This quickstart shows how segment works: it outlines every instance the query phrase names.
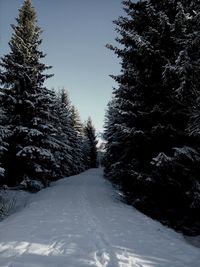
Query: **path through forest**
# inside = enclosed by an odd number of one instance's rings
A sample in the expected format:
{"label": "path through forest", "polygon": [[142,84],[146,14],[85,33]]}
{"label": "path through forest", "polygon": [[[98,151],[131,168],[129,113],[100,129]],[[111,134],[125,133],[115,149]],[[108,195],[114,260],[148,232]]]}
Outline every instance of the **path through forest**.
{"label": "path through forest", "polygon": [[38,193],[33,195],[29,203],[23,210],[12,215],[0,223],[0,267],[95,267],[197,267],[200,262],[200,253],[199,249],[187,244],[182,236],[156,222],[145,216],[130,206],[124,204],[118,200],[118,194],[112,187],[110,183],[103,178],[103,174],[101,169],[91,169],[79,175],[57,181],[50,187],[43,190]]}

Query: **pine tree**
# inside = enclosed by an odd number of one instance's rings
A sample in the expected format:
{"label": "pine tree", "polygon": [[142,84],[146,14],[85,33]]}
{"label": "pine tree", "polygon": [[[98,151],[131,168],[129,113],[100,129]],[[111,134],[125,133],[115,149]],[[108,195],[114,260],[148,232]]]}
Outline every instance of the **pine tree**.
{"label": "pine tree", "polygon": [[120,17],[115,23],[120,36],[117,40],[121,47],[108,46],[121,58],[121,74],[113,77],[118,83],[119,87],[113,91],[113,98],[108,109],[105,136],[107,140],[106,172],[115,182],[119,184],[125,192],[129,201],[137,207],[155,217],[168,220],[174,226],[181,228],[183,223],[192,225],[191,218],[196,218],[200,207],[197,198],[199,191],[199,140],[187,132],[191,116],[191,112],[199,95],[199,53],[198,49],[199,43],[199,3],[195,1],[139,1],[135,3],[128,0],[123,1],[126,17]]}
{"label": "pine tree", "polygon": [[91,118],[89,117],[84,128],[85,138],[86,136],[86,143],[88,144],[87,155],[88,153],[89,163],[89,168],[96,168],[97,166],[97,146],[96,148],[97,142],[96,137],[95,130],[94,126],[93,126]]}
{"label": "pine tree", "polygon": [[31,3],[31,0],[25,0],[19,12],[19,16],[16,20],[18,25],[11,25],[14,31],[11,40],[9,44],[11,52],[3,57],[1,61],[2,70],[0,76],[3,82],[9,88],[6,91],[5,107],[9,114],[9,122],[12,135],[7,141],[9,144],[8,151],[5,158],[6,170],[6,177],[8,185],[15,185],[26,179],[36,179],[42,181],[44,184],[55,176],[56,163],[52,151],[56,150],[58,145],[54,136],[57,131],[53,126],[54,120],[50,113],[53,103],[54,94],[43,86],[44,81],[53,75],[44,74],[44,71],[50,69],[41,60],[45,55],[38,49],[42,41],[40,37],[41,31],[37,24],[37,19],[35,10]]}

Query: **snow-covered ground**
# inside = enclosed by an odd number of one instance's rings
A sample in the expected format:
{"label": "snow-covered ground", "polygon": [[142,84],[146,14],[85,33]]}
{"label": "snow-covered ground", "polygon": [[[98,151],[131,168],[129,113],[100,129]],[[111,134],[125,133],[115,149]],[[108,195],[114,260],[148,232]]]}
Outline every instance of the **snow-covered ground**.
{"label": "snow-covered ground", "polygon": [[200,266],[200,250],[186,243],[182,235],[178,234],[145,216],[131,207],[124,204],[117,200],[117,194],[113,189],[109,182],[103,179],[102,173],[102,169],[92,169],[79,175],[57,181],[52,186],[41,191],[33,196],[29,203],[23,210],[13,214],[0,223],[0,267],[87,267],[91,266],[102,267],[193,267]]}
{"label": "snow-covered ground", "polygon": [[0,221],[11,214],[21,210],[25,207],[28,201],[32,194],[25,191],[19,190],[13,190],[5,189],[1,189],[0,192]]}

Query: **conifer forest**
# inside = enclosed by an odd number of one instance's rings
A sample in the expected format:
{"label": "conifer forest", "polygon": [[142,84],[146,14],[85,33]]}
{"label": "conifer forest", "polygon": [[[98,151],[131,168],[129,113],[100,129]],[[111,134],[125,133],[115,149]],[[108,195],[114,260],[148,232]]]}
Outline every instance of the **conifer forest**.
{"label": "conifer forest", "polygon": [[118,87],[114,89],[112,98],[109,104],[106,116],[105,130],[106,146],[105,171],[106,175],[123,190],[129,203],[145,213],[174,227],[187,232],[192,230],[199,233],[200,229],[200,134],[200,78],[199,74],[200,66],[199,34],[200,30],[199,16],[200,6],[199,1],[139,1],[135,4],[131,1],[124,1],[125,16],[118,19],[114,22],[116,26],[118,47],[107,45],[121,60],[121,74],[112,77],[118,82]]}
{"label": "conifer forest", "polygon": [[38,26],[36,12],[30,0],[25,0],[23,5],[19,12],[19,16],[16,20],[16,25],[12,25],[13,31],[12,37],[9,43],[10,49],[10,53],[4,56],[1,60],[1,71],[0,75],[1,83],[1,114],[0,137],[1,143],[0,150],[1,178],[0,185],[17,186],[23,184],[32,190],[36,190],[41,187],[46,186],[52,181],[62,177],[77,174],[91,167],[96,167],[96,137],[94,128],[90,117],[85,125],[81,122],[78,111],[71,103],[67,92],[63,89],[59,92],[55,92],[44,87],[44,81],[54,75],[44,73],[52,68],[40,62],[45,57],[44,53],[40,51],[41,37],[41,30]]}
{"label": "conifer forest", "polygon": [[[171,231],[188,236],[200,236],[200,1],[192,0],[123,0],[121,4],[123,14],[113,21],[113,29],[117,38],[105,45],[108,53],[113,53],[120,62],[120,70],[119,74],[108,73],[115,82],[105,115],[104,129],[100,147],[97,131],[90,116],[86,122],[82,122],[81,115],[70,99],[68,89],[50,89],[44,83],[53,76],[53,67],[45,64],[45,52],[41,47],[43,37],[33,0],[24,0],[12,29],[12,34],[9,44],[9,52],[1,57],[0,62],[0,218],[4,223],[9,214],[4,197],[5,192],[25,192],[33,197],[38,195],[38,204],[40,199],[55,197],[55,203],[45,204],[55,212],[55,218],[61,216],[57,204],[62,208],[62,218],[59,222],[75,218],[69,225],[75,232],[80,228],[87,229],[81,235],[88,234],[85,240],[92,237],[91,244],[81,246],[82,240],[77,241],[77,256],[73,258],[71,254],[59,254],[71,258],[61,259],[60,264],[54,258],[51,266],[62,266],[85,267],[89,266],[108,267],[124,267],[128,266],[145,267],[153,266],[162,267],[199,266],[200,259],[197,252],[198,248],[192,249],[179,242]],[[111,227],[116,227],[117,223],[110,224],[116,220],[120,225],[116,231],[122,235],[127,228],[131,230],[127,237],[128,243],[137,242],[132,235],[141,222],[142,235],[134,236],[139,240],[146,232],[145,220],[151,220],[160,223],[152,236],[164,243],[160,245],[152,243],[152,246],[160,246],[156,252],[161,256],[166,246],[169,250],[159,262],[157,254],[153,255],[149,245],[148,249],[144,245],[138,250],[135,246],[132,254],[133,245],[114,244]],[[169,228],[169,237],[175,240],[170,242],[181,248],[182,255],[190,253],[191,262],[185,263],[183,257],[170,259],[170,246],[159,235],[161,227]],[[27,258],[10,258],[14,265],[7,265],[7,256],[0,257],[0,267],[28,267],[37,266],[45,267],[51,265],[31,265]],[[93,261],[77,262],[82,256],[78,246],[85,249],[85,254],[90,255],[89,245],[96,250]],[[139,260],[148,251],[150,265]],[[135,209],[147,217],[132,218]],[[4,255],[4,248],[1,244],[1,224],[0,226],[0,255]],[[77,215],[81,223],[81,227],[75,229]],[[120,246],[128,249],[123,253],[118,251]],[[53,217],[47,214],[48,219],[47,228]],[[114,210],[120,208],[118,220]],[[43,262],[44,258],[38,259],[32,262]],[[58,235],[63,236],[60,225]],[[67,240],[65,245],[75,242]],[[75,208],[80,213],[75,216]],[[23,260],[19,264],[15,264],[19,259]],[[115,201],[111,198],[117,193]],[[148,221],[150,225],[154,225],[152,221]],[[27,209],[27,214],[33,214]]]}

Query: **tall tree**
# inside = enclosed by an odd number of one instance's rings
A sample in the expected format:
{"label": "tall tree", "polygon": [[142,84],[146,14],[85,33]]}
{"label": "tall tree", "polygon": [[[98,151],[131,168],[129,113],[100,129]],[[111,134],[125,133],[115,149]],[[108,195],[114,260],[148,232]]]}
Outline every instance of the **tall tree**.
{"label": "tall tree", "polygon": [[57,153],[56,157],[58,164],[60,172],[60,176],[68,176],[74,174],[74,170],[73,153],[74,153],[73,148],[74,144],[73,143],[74,137],[76,134],[72,124],[71,109],[71,105],[67,91],[63,88],[62,90],[58,92],[57,98],[56,100],[54,112],[57,119],[56,122],[55,126],[57,127],[57,135],[56,137],[59,141],[61,145],[60,144],[60,149]]}
{"label": "tall tree", "polygon": [[97,166],[97,149],[96,144],[97,146],[97,141],[96,137],[95,130],[94,126],[93,126],[91,118],[89,117],[84,128],[85,138],[86,136],[86,141],[88,145],[88,154],[89,166],[87,167],[92,168],[96,168]]}
{"label": "tall tree", "polygon": [[199,34],[200,30],[199,23],[199,3],[195,1],[157,1],[151,0],[134,2],[130,0],[123,1],[126,17],[121,17],[115,22],[120,37],[116,38],[121,47],[108,46],[121,58],[121,74],[113,77],[118,83],[119,87],[113,91],[113,98],[108,109],[105,135],[107,140],[106,171],[109,176],[123,188],[130,202],[147,213],[157,218],[166,219],[178,227],[183,227],[184,212],[187,218],[184,223],[191,221],[191,214],[197,217],[200,207],[196,199],[194,204],[194,199],[199,193],[199,141],[188,133],[188,125],[193,107],[199,94],[200,83],[199,76]]}
{"label": "tall tree", "polygon": [[9,145],[5,160],[6,168],[6,174],[7,184],[14,185],[27,178],[38,179],[44,182],[54,175],[55,159],[52,152],[57,146],[55,138],[56,129],[53,126],[53,120],[50,111],[54,94],[43,86],[44,81],[53,75],[44,74],[44,71],[50,69],[41,60],[45,55],[38,49],[42,41],[40,37],[41,31],[37,24],[37,19],[35,10],[30,0],[25,0],[19,12],[16,25],[11,25],[14,31],[10,43],[9,41],[10,53],[4,56],[1,61],[1,65],[2,69],[0,75],[1,79],[8,89],[3,91],[6,95],[4,105],[9,114],[9,122],[12,135],[7,141]]}

